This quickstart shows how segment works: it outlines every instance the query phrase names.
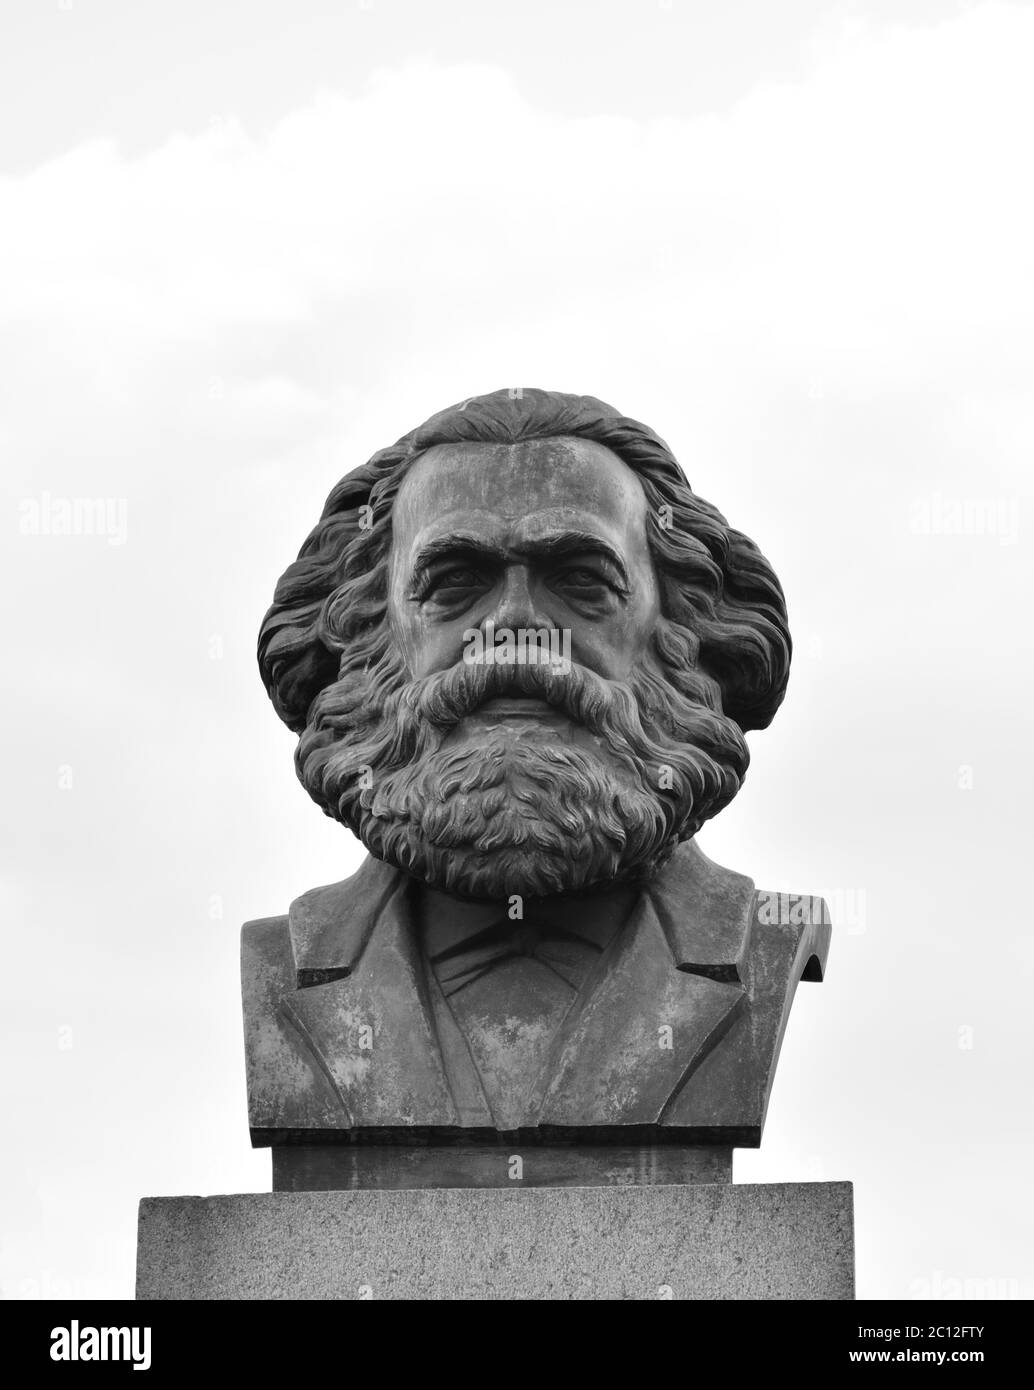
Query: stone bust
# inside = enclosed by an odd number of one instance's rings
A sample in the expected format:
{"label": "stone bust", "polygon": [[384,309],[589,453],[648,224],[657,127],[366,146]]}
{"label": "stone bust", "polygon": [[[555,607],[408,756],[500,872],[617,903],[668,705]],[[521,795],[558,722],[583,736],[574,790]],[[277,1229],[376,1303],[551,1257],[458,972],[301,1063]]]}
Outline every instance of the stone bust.
{"label": "stone bust", "polygon": [[713,864],[696,845],[696,832],[739,792],[750,759],[744,733],[768,726],[785,695],[791,648],[781,585],[757,547],[693,492],[670,450],[653,431],[596,399],[525,388],[476,397],[438,414],[341,480],[279,586],[259,633],[259,669],[278,715],[298,736],[296,771],[313,800],[360,838],[370,855],[352,879],[305,893],[282,915],[244,925],[242,959],[250,1124],[254,1143],[443,1142],[518,1135],[524,1142],[759,1144],[782,1034],[798,979],[822,979],[830,932],[822,901],[758,893],[751,879]]}

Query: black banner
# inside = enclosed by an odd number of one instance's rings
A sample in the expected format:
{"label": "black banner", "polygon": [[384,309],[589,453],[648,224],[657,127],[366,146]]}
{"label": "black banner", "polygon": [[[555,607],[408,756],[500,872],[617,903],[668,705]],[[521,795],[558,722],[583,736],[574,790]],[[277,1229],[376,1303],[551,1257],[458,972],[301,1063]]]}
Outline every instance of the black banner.
{"label": "black banner", "polygon": [[42,1373],[73,1380],[86,1373],[108,1377],[135,1373],[182,1384],[191,1373],[272,1376],[284,1374],[301,1383],[329,1376],[353,1382],[358,1374],[396,1377],[409,1368],[424,1376],[485,1376],[485,1354],[512,1373],[535,1354],[540,1377],[547,1363],[552,1375],[566,1363],[581,1374],[599,1367],[613,1375],[632,1358],[637,1379],[693,1375],[708,1367],[737,1381],[749,1371],[876,1372],[888,1367],[1006,1371],[1022,1364],[1030,1312],[1023,1302],[695,1303],[681,1311],[613,1314],[597,1308],[525,1311],[533,1320],[515,1341],[512,1304],[481,1305],[474,1321],[448,1304],[421,1305],[360,1300],[352,1313],[315,1302],[242,1303],[44,1302],[4,1305],[5,1366],[22,1366],[31,1385]]}

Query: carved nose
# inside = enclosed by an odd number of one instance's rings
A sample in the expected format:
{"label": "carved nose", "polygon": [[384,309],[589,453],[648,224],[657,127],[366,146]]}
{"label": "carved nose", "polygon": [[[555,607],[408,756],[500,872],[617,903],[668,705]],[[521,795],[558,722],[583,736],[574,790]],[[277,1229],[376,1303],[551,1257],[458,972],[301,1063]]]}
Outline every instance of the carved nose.
{"label": "carved nose", "polygon": [[538,610],[528,582],[528,576],[523,567],[515,566],[507,570],[504,587],[495,610],[491,615],[496,628],[508,628],[513,630],[554,626],[551,620]]}

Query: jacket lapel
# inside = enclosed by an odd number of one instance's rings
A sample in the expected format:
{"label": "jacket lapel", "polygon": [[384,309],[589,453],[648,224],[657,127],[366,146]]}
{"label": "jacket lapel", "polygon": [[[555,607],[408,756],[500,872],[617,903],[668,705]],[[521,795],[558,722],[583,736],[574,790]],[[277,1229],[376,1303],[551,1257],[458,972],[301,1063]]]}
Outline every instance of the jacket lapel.
{"label": "jacket lapel", "polygon": [[370,859],[353,879],[331,888],[312,892],[292,906],[290,926],[299,981],[304,986],[285,995],[280,1005],[334,1086],[352,1128],[454,1127],[461,1122],[444,1070],[421,962],[414,943],[409,878]]}
{"label": "jacket lapel", "polygon": [[[660,1124],[681,1089],[743,1011],[747,996],[744,966],[754,895],[753,882],[714,865],[692,841],[680,847],[663,872],[643,891],[628,923],[604,954],[554,1043],[521,1127],[639,1126]],[[455,1096],[444,1068],[439,1033],[444,1017],[434,1009],[415,940],[409,877],[372,858],[347,882],[306,894],[291,907],[289,924],[299,987],[284,995],[280,1007],[336,1090],[349,1127],[394,1129],[492,1126],[475,1081]]]}
{"label": "jacket lapel", "polygon": [[629,923],[600,962],[595,987],[585,989],[585,1002],[558,1034],[547,1084],[541,1088],[537,1113],[528,1122],[553,1127],[608,1125],[636,1126],[663,1123],[665,1111],[699,1065],[739,1016],[747,997],[741,975],[753,899],[753,883],[712,864],[692,842],[680,848],[662,874],[643,893]]}

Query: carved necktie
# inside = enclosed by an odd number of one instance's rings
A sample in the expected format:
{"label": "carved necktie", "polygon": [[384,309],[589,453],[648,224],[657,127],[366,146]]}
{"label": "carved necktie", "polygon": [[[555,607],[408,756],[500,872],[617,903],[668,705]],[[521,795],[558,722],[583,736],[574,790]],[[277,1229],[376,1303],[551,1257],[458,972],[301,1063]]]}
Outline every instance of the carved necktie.
{"label": "carved necktie", "polygon": [[607,942],[588,929],[570,931],[552,924],[504,918],[468,935],[457,932],[457,938],[449,942],[450,932],[437,932],[428,944],[428,957],[446,997],[450,997],[510,961],[533,960],[560,979],[572,991],[578,990]]}
{"label": "carved necktie", "polygon": [[571,905],[566,926],[547,919],[512,921],[507,918],[478,922],[476,913],[438,922],[424,934],[424,949],[431,968],[466,1043],[499,1129],[517,1129],[529,1095],[548,1056],[554,1037],[620,924],[617,920],[582,920],[577,905]]}

